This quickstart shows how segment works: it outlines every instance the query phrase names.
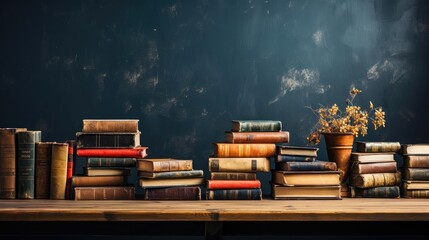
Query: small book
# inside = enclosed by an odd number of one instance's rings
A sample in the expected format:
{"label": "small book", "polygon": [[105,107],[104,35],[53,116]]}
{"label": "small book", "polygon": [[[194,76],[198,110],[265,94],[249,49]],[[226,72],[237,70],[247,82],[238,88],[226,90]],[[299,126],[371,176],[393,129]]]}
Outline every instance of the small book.
{"label": "small book", "polygon": [[157,188],[146,188],[142,191],[144,191],[144,200],[201,200],[201,188],[197,186],[190,186],[186,187],[179,187]]}
{"label": "small book", "polygon": [[206,199],[209,200],[262,200],[262,190],[259,188],[255,188],[251,189],[208,189],[206,192]]}
{"label": "small book", "polygon": [[283,171],[273,170],[272,173],[272,183],[274,184],[286,186],[307,186],[314,185],[312,186],[333,185],[340,185],[340,177],[341,171]]}
{"label": "small book", "polygon": [[336,171],[338,170],[337,166],[335,162],[319,161],[316,161],[312,162],[277,162],[275,166],[276,171],[277,170],[284,171]]}
{"label": "small book", "polygon": [[210,176],[209,178],[213,180],[256,180],[257,175],[255,174],[257,173],[247,172],[209,172]]}
{"label": "small book", "polygon": [[403,168],[403,179],[408,180],[416,180],[425,181],[429,181],[429,168],[415,168],[405,167],[407,168]]}
{"label": "small book", "polygon": [[207,180],[206,183],[206,188],[209,189],[244,189],[261,188],[261,182],[258,180]]}
{"label": "small book", "polygon": [[401,147],[401,151],[400,149],[401,154],[425,154],[429,155],[429,143],[420,143],[418,144],[402,144]]}
{"label": "small book", "polygon": [[349,180],[350,186],[352,186],[360,188],[366,188],[384,186],[395,186],[400,184],[401,180],[401,172],[397,171],[396,173],[376,173],[358,174],[354,174],[350,175]]}
{"label": "small book", "polygon": [[126,176],[130,175],[131,171],[130,168],[118,167],[84,167],[84,171],[86,176]]}
{"label": "small book", "polygon": [[203,170],[187,170],[185,171],[178,171],[158,172],[150,172],[138,171],[137,175],[143,178],[147,178],[166,179],[171,179],[184,178],[203,177]]}
{"label": "small book", "polygon": [[99,157],[88,157],[86,160],[86,166],[89,167],[135,167],[136,165],[136,158],[119,158]]}
{"label": "small book", "polygon": [[277,120],[233,120],[232,123],[232,127],[231,131],[236,132],[278,132],[282,130],[282,122]]}
{"label": "small book", "polygon": [[158,188],[167,187],[188,186],[194,186],[203,185],[204,183],[204,178],[202,177],[198,177],[196,178],[188,178],[168,179],[155,179],[143,178],[139,178],[138,183],[140,187],[145,188]]}
{"label": "small book", "polygon": [[193,170],[193,161],[189,159],[183,159],[163,158],[158,158],[154,159],[138,159],[137,164],[136,166],[138,171],[151,172],[159,172],[180,171],[188,171]]}
{"label": "small book", "polygon": [[113,176],[115,175],[108,176],[110,175],[104,176],[89,176],[77,175],[72,177],[72,179],[71,183],[72,187],[80,187],[101,186],[120,186],[127,185],[127,177],[122,175]]}
{"label": "small book", "polygon": [[398,171],[397,167],[397,163],[395,161],[387,162],[367,163],[360,163],[355,161],[351,163],[350,172],[350,174],[356,174],[377,173],[394,173]]}
{"label": "small book", "polygon": [[75,187],[74,192],[75,200],[135,200],[135,186],[100,186],[98,187]]}
{"label": "small book", "polygon": [[221,158],[209,157],[209,171],[218,172],[269,172],[271,163],[270,162],[270,158],[260,157],[230,157]]}
{"label": "small book", "polygon": [[317,152],[319,149],[320,148],[312,147],[297,146],[281,145],[277,145],[276,150],[277,154],[282,155],[287,155],[306,156],[317,157]]}
{"label": "small book", "polygon": [[113,133],[103,132],[76,132],[76,143],[78,148],[132,148],[140,146],[140,132],[135,132],[131,133],[127,132],[117,132]]}
{"label": "small book", "polygon": [[290,155],[285,155],[287,154],[282,155],[278,154],[275,159],[276,162],[311,162],[316,161],[316,156],[308,156]]}
{"label": "small book", "polygon": [[270,157],[275,156],[276,152],[276,143],[221,143],[217,142],[219,143],[214,143],[214,152],[213,156],[216,157]]}
{"label": "small book", "polygon": [[229,143],[288,143],[290,138],[290,135],[288,131],[272,132],[228,132],[228,131],[224,134],[226,134],[226,139],[225,141]]}
{"label": "small book", "polygon": [[400,190],[399,186],[384,186],[365,188],[352,187],[354,186],[350,187],[350,197],[353,198],[399,198],[400,196]]}
{"label": "small book", "polygon": [[139,120],[137,119],[83,119],[83,125],[82,132],[139,132],[138,128],[138,124]]}
{"label": "small book", "polygon": [[341,194],[341,188],[339,185],[327,186],[284,186],[271,183],[271,195],[273,199],[288,199],[292,200],[321,199],[321,200],[326,199],[342,199]]}
{"label": "small book", "polygon": [[111,148],[107,148],[103,149],[97,148],[85,148],[77,149],[77,156],[82,157],[107,157],[118,158],[122,157],[127,158],[145,158],[147,155],[147,147],[137,147],[133,148],[117,148],[119,149]]}
{"label": "small book", "polygon": [[355,161],[361,163],[369,163],[386,162],[390,162],[395,161],[394,157],[395,153],[391,152],[373,153],[368,153],[352,152],[351,155],[351,161]]}
{"label": "small book", "polygon": [[398,152],[401,148],[401,146],[399,142],[372,142],[360,141],[356,141],[356,146],[357,152],[375,153],[380,152]]}
{"label": "small book", "polygon": [[407,180],[403,180],[402,183],[403,188],[407,190],[429,190],[429,181],[423,181]]}
{"label": "small book", "polygon": [[403,163],[404,167],[419,168],[429,168],[429,154],[427,155],[414,155],[404,154],[403,157]]}

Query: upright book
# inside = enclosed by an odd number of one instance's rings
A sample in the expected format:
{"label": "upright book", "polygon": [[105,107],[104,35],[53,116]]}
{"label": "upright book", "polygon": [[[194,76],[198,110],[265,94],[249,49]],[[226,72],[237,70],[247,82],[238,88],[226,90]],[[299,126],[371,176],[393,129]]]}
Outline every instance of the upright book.
{"label": "upright book", "polygon": [[229,143],[288,143],[290,138],[290,135],[288,131],[272,132],[229,132],[229,131],[225,133],[226,137],[225,141]]}
{"label": "upright book", "polygon": [[53,143],[52,146],[51,172],[50,187],[50,199],[64,200],[66,195],[67,176],[68,156],[68,149],[69,145],[66,143]]}
{"label": "upright book", "polygon": [[380,152],[397,152],[400,150],[401,146],[399,142],[372,142],[360,141],[356,141],[356,146],[357,152],[375,153]]}
{"label": "upright book", "polygon": [[140,146],[140,132],[132,132],[134,133],[126,132],[117,132],[113,133],[105,132],[76,132],[76,142],[78,148],[132,148]]}
{"label": "upright book", "polygon": [[276,152],[276,144],[272,143],[221,143],[217,142],[219,143],[214,143],[214,152],[213,156],[216,157],[271,157],[275,156]]}
{"label": "upright book", "polygon": [[138,126],[139,120],[137,119],[83,119],[83,125],[82,132],[139,132]]}
{"label": "upright book", "polygon": [[234,132],[278,132],[282,130],[282,122],[277,120],[233,120],[232,123],[232,129],[230,129]]}
{"label": "upright book", "polygon": [[36,148],[35,167],[35,199],[49,199],[50,197],[51,170],[51,164],[52,146],[54,142],[37,142],[35,148]]}

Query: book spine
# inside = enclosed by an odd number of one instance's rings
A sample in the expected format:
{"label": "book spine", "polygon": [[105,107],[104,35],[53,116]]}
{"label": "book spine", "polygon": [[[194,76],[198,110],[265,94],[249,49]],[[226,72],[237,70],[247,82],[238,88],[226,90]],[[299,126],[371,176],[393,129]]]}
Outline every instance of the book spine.
{"label": "book spine", "polygon": [[199,187],[170,187],[166,188],[148,188],[144,189],[144,199],[147,200],[201,200],[201,188]]}
{"label": "book spine", "polygon": [[134,119],[117,121],[113,120],[108,120],[86,119],[84,120],[83,121],[83,125],[82,132],[138,132],[138,120],[132,120]]}
{"label": "book spine", "polygon": [[183,160],[179,161],[165,161],[153,162],[153,171],[156,172],[160,172],[177,171],[181,171],[192,170],[193,168],[193,161],[191,160]]}
{"label": "book spine", "polygon": [[377,173],[394,173],[398,171],[396,162],[389,162],[369,163],[361,163],[353,161],[351,165],[351,173],[356,174]]}
{"label": "book spine", "polygon": [[207,184],[206,185],[207,189],[248,189],[261,188],[261,184],[259,180],[233,180],[235,181],[229,180],[207,180]]}
{"label": "book spine", "polygon": [[41,136],[41,131],[24,131],[16,133],[17,141],[17,180],[17,199],[34,199],[35,179],[35,143],[40,142]]}
{"label": "book spine", "polygon": [[148,178],[161,179],[169,179],[186,178],[199,177],[203,177],[203,171],[201,170],[190,170],[186,171],[179,171],[161,172],[157,172],[153,173],[149,172],[143,172],[139,171],[138,175],[142,177]]}
{"label": "book spine", "polygon": [[233,124],[233,131],[242,132],[278,132],[282,130],[282,122],[280,121],[234,121]]}
{"label": "book spine", "polygon": [[92,149],[86,148],[82,149],[78,148],[77,151],[77,156],[82,157],[108,157],[117,158],[121,157],[136,158],[145,158],[147,155],[146,151],[148,147],[135,147],[137,148],[116,149]]}
{"label": "book spine", "polygon": [[84,187],[93,186],[91,187],[100,186],[117,186],[126,185],[127,183],[127,177],[125,176],[73,176],[72,179],[72,187]]}
{"label": "book spine", "polygon": [[210,179],[215,180],[256,180],[256,173],[237,172],[210,172]]}
{"label": "book spine", "polygon": [[354,198],[399,198],[400,196],[400,190],[399,186],[381,186],[379,187],[363,188],[351,187],[351,197]]}
{"label": "book spine", "polygon": [[318,161],[320,162],[290,162],[276,163],[276,168],[277,170],[288,171],[337,171],[337,166],[335,162],[324,162]]}
{"label": "book spine", "polygon": [[407,198],[429,198],[429,189],[415,190],[406,190],[404,189],[400,192],[402,193],[402,197]]}
{"label": "book spine", "polygon": [[311,156],[307,156],[289,155],[282,155],[278,154],[276,157],[276,162],[312,162],[316,160],[316,157]]}
{"label": "book spine", "polygon": [[215,143],[214,152],[214,157],[270,157],[275,156],[276,152],[276,145],[268,143],[269,144],[253,143],[254,144],[248,143]]}
{"label": "book spine", "polygon": [[411,168],[407,167],[403,169],[404,180],[416,180],[425,181],[429,181],[429,168]]}
{"label": "book spine", "polygon": [[392,186],[399,185],[401,180],[401,174],[399,171],[395,173],[379,173],[359,174],[351,175],[349,181],[350,179],[350,185],[355,187],[364,188],[374,187],[385,186]]}
{"label": "book spine", "polygon": [[226,134],[226,142],[233,143],[288,143],[289,141],[289,132],[285,131],[281,132],[230,132]]}
{"label": "book spine", "polygon": [[50,199],[50,189],[51,167],[51,160],[52,142],[38,142],[35,146],[36,155],[35,160],[35,199]]}
{"label": "book spine", "polygon": [[86,165],[89,167],[135,167],[136,163],[136,158],[111,158],[93,157],[89,157],[88,159],[87,157]]}
{"label": "book spine", "polygon": [[87,133],[79,132],[76,134],[77,142],[77,147],[80,148],[132,148],[136,147],[140,145],[140,133]]}
{"label": "book spine", "polygon": [[72,198],[73,200],[73,192],[71,188],[71,183],[74,172],[75,154],[76,142],[73,140],[67,140],[66,142],[68,145],[68,150],[67,165],[67,169],[66,186],[65,199],[71,200]]}
{"label": "book spine", "polygon": [[50,199],[64,200],[66,191],[67,172],[68,156],[68,143],[54,143],[52,146],[51,174],[50,189]]}
{"label": "book spine", "polygon": [[75,200],[135,200],[135,187],[125,187],[74,187],[75,195]]}
{"label": "book spine", "polygon": [[429,155],[403,155],[403,160],[404,166],[408,167],[421,168],[429,168]]}
{"label": "book spine", "polygon": [[206,199],[209,200],[262,200],[262,193],[261,189],[255,189],[210,189],[206,191]]}
{"label": "book spine", "polygon": [[218,172],[270,172],[270,158],[209,158],[209,171]]}
{"label": "book spine", "polygon": [[364,143],[362,142],[358,142],[357,145],[357,152],[367,152],[371,153],[382,152],[398,152],[401,148],[401,146],[399,142],[368,142]]}

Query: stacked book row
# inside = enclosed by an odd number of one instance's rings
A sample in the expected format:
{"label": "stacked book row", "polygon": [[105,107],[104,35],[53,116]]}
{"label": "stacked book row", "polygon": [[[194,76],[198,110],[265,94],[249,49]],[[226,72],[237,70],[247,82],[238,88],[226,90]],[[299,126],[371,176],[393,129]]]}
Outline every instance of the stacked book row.
{"label": "stacked book row", "polygon": [[421,144],[403,144],[401,147],[401,154],[403,158],[403,162],[402,175],[403,176],[401,189],[402,197],[407,198],[429,198],[429,144],[419,143]]}

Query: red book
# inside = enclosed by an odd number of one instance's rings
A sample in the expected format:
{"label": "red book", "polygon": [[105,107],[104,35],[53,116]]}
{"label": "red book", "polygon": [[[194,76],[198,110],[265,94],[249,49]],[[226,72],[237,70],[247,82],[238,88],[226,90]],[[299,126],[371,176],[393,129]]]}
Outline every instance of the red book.
{"label": "red book", "polygon": [[139,158],[143,158],[147,156],[146,149],[147,151],[147,147],[135,147],[137,148],[111,149],[96,149],[92,148],[82,149],[77,149],[77,156],[82,157],[118,157]]}
{"label": "red book", "polygon": [[207,186],[206,184],[207,189],[248,189],[261,188],[261,184],[259,180],[207,180]]}
{"label": "red book", "polygon": [[75,141],[73,140],[69,140],[65,141],[69,144],[68,151],[68,160],[67,169],[66,188],[66,194],[65,199],[72,199],[72,193],[71,184],[73,175],[74,161],[74,149]]}

